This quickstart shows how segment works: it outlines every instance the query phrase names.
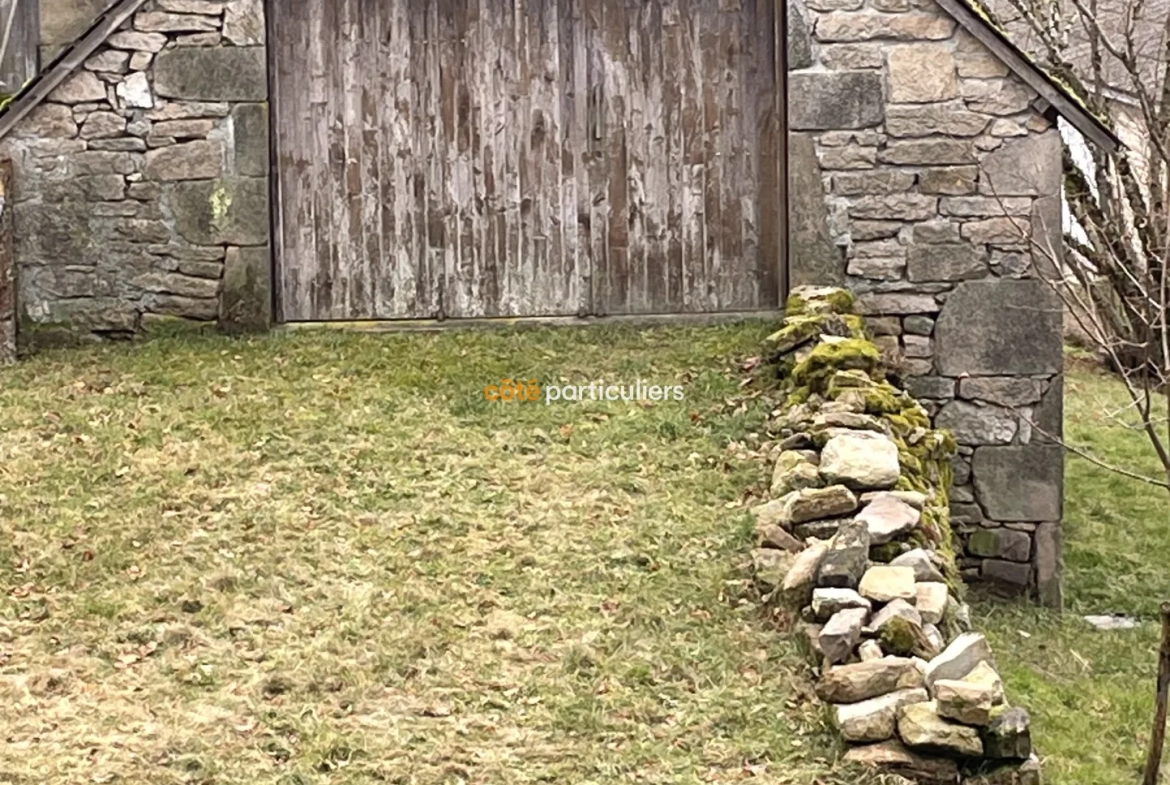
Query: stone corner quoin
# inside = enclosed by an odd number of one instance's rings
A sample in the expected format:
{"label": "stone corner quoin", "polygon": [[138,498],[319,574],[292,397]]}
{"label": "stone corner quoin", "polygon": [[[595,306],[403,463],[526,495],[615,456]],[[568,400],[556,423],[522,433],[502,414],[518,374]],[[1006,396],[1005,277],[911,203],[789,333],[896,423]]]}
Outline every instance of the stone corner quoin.
{"label": "stone corner quoin", "polygon": [[788,57],[790,93],[789,168],[793,182],[790,204],[790,280],[795,284],[843,285],[858,294],[857,311],[866,316],[881,351],[896,358],[907,388],[923,402],[938,426],[952,430],[959,444],[951,502],[956,531],[966,544],[958,562],[967,579],[988,581],[1008,594],[1030,594],[1048,605],[1061,605],[1059,548],[1064,457],[1055,444],[1062,429],[1062,305],[1040,276],[1061,253],[1061,141],[1053,113],[1027,84],[936,4],[906,0],[788,0]]}
{"label": "stone corner quoin", "polygon": [[[267,53],[263,0],[150,0],[0,142],[0,153],[14,160],[16,249],[21,343],[31,346],[93,334],[111,336],[128,335],[163,324],[217,324],[234,332],[268,329],[272,320],[269,237],[269,147]],[[89,3],[45,0],[42,39],[56,51],[79,36],[102,10]]]}

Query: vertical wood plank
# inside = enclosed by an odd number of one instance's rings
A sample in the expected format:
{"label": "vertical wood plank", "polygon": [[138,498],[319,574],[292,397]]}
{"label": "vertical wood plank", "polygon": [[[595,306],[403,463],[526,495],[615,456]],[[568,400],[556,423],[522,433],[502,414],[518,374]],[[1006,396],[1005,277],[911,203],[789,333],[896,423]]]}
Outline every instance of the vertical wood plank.
{"label": "vertical wood plank", "polygon": [[724,269],[725,237],[721,231],[723,218],[722,145],[722,113],[720,105],[720,93],[723,81],[722,54],[726,46],[727,36],[719,3],[708,0],[709,12],[703,16],[703,25],[700,35],[703,68],[702,95],[701,99],[704,172],[703,186],[705,254],[708,261],[700,302],[702,311],[717,311],[719,306],[718,298],[721,282],[726,273]]}
{"label": "vertical wood plank", "polygon": [[16,294],[16,276],[15,239],[13,223],[13,179],[14,171],[13,162],[7,158],[0,158],[0,365],[10,364],[16,360],[16,320],[15,316]]}
{"label": "vertical wood plank", "polygon": [[666,87],[665,38],[664,1],[645,5],[644,11],[646,22],[641,28],[644,56],[646,129],[645,192],[643,217],[646,236],[644,243],[647,287],[645,299],[647,311],[653,313],[669,313],[675,310],[668,293],[668,261],[666,229],[669,200],[669,173]]}
{"label": "vertical wood plank", "polygon": [[787,236],[785,206],[785,184],[783,142],[787,131],[782,124],[785,97],[783,85],[778,78],[783,72],[779,57],[778,40],[783,40],[784,32],[777,17],[775,3],[770,0],[757,0],[758,26],[755,41],[759,52],[756,60],[760,69],[755,87],[756,133],[759,140],[758,172],[757,265],[760,272],[760,308],[778,307],[783,297]]}
{"label": "vertical wood plank", "polygon": [[665,231],[666,275],[666,298],[672,311],[685,309],[684,290],[684,270],[683,207],[686,183],[684,156],[684,139],[682,118],[683,98],[681,78],[685,71],[683,52],[683,28],[680,16],[679,0],[665,0],[663,11],[663,106],[666,142],[664,167],[668,193]]}
{"label": "vertical wood plank", "polygon": [[613,2],[605,6],[604,50],[602,56],[606,63],[605,112],[606,123],[605,140],[609,201],[608,254],[605,281],[605,313],[625,313],[631,276],[629,260],[630,230],[628,107],[630,88],[628,72],[628,24],[624,2]]}
{"label": "vertical wood plank", "polygon": [[709,259],[706,247],[705,226],[705,160],[702,94],[704,80],[700,26],[704,19],[698,14],[699,6],[704,0],[680,0],[684,40],[683,62],[684,68],[683,107],[682,111],[684,176],[683,200],[684,286],[684,311],[691,313],[705,310],[705,283],[708,278]]}
{"label": "vertical wood plank", "polygon": [[650,5],[645,6],[638,0],[625,0],[624,37],[627,45],[622,57],[626,80],[623,95],[627,115],[626,130],[626,164],[625,168],[627,196],[628,266],[623,288],[625,294],[623,302],[613,304],[611,312],[634,313],[647,311],[646,225],[647,187],[646,159],[647,147],[646,67],[647,55],[643,48],[642,29],[644,25],[642,14]]}
{"label": "vertical wood plank", "polygon": [[609,234],[611,206],[609,188],[609,169],[607,161],[607,140],[611,132],[617,132],[611,127],[612,120],[607,111],[609,83],[608,73],[609,63],[603,53],[606,24],[606,0],[584,0],[585,17],[584,21],[588,67],[588,100],[590,120],[589,124],[588,185],[590,206],[591,256],[591,313],[604,316],[609,295],[608,279],[610,264],[610,243]]}
{"label": "vertical wood plank", "polygon": [[589,178],[591,153],[590,94],[591,89],[588,47],[592,34],[582,0],[565,0],[562,13],[568,20],[572,70],[572,120],[567,123],[570,135],[567,155],[571,160],[576,203],[565,208],[574,210],[572,226],[576,234],[576,250],[577,314],[582,316],[592,313],[594,264],[592,215],[593,209]]}

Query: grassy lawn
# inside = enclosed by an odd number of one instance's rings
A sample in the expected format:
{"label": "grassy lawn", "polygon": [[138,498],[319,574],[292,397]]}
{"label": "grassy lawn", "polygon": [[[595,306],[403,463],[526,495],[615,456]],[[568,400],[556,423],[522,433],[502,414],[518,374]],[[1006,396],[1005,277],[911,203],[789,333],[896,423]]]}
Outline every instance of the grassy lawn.
{"label": "grassy lawn", "polygon": [[[768,324],[702,329],[599,329],[366,336],[324,333],[281,335],[247,341],[190,337],[45,354],[0,377],[0,783],[297,783],[723,783],[748,779],[762,785],[824,785],[833,753],[794,650],[745,601],[740,564],[751,540],[742,502],[768,474],[755,449],[763,411],[737,406],[738,361],[755,352]],[[1170,597],[1170,504],[1156,491],[1072,459],[1068,464],[1068,617],[1020,607],[981,602],[977,622],[991,633],[1014,700],[1032,709],[1049,783],[1135,783],[1151,721],[1156,631],[1093,632],[1078,614],[1120,612],[1152,620],[1159,598]],[[482,389],[505,378],[684,384],[684,403],[490,404]],[[1069,378],[1068,428],[1074,438],[1116,462],[1154,468],[1142,437],[1102,414],[1123,404],[1118,387],[1091,372]]]}
{"label": "grassy lawn", "polygon": [[[435,336],[281,335],[250,341],[190,337],[46,354],[3,373],[0,394],[0,782],[9,783],[713,783],[812,783],[824,769],[825,737],[792,651],[740,597],[749,526],[737,502],[765,474],[749,452],[761,412],[728,410],[739,384],[734,362],[755,352],[767,324],[723,328],[454,333]],[[488,404],[483,389],[502,378],[684,383],[685,404]]]}
{"label": "grassy lawn", "polygon": [[[1046,781],[1058,785],[1130,785],[1140,781],[1152,721],[1159,629],[1157,613],[1160,601],[1170,600],[1170,500],[1164,491],[1104,470],[1072,456],[1067,462],[1065,541],[1067,615],[1062,618],[1017,606],[987,603],[978,607],[976,623],[990,633],[1013,699],[1032,711],[1037,745],[1046,759]],[[1120,384],[1101,374],[1083,370],[1071,372],[1066,383],[1066,433],[1072,443],[1087,446],[1095,455],[1112,463],[1157,476],[1159,464],[1143,434],[1126,426],[1126,395]],[[1080,619],[1083,614],[1130,614],[1144,623],[1135,631],[1096,632]]]}

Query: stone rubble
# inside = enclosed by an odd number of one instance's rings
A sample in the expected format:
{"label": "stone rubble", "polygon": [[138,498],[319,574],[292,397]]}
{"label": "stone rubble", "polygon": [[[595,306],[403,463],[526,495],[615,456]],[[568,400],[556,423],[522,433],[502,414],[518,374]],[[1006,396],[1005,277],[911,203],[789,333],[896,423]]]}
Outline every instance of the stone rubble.
{"label": "stone rubble", "polygon": [[[864,323],[844,304],[852,299],[840,290],[804,288],[794,292],[784,327],[771,340],[787,349],[774,355],[787,405],[773,415],[772,433],[789,446],[800,443],[800,452],[781,451],[775,474],[785,495],[759,507],[759,545],[778,554],[772,561],[753,555],[764,591],[779,583],[784,589],[769,595],[800,612],[807,648],[818,672],[815,694],[832,707],[833,723],[847,743],[856,745],[844,757],[922,782],[953,783],[999,782],[988,774],[1029,785],[1039,784],[1039,764],[1032,751],[1028,712],[1008,705],[987,638],[969,628],[951,519],[949,492],[956,450],[950,435],[933,430],[923,407],[887,381],[880,365],[872,362]],[[797,466],[816,467],[821,487],[789,488]],[[804,548],[794,555],[770,527],[779,527]],[[897,477],[881,466],[890,446],[897,463]]]}

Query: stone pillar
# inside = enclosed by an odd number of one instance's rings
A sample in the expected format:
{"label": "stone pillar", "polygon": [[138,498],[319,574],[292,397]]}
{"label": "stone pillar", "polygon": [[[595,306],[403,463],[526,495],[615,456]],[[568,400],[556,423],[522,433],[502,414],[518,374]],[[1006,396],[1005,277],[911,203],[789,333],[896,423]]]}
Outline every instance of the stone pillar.
{"label": "stone pillar", "polygon": [[986,579],[1012,593],[1033,593],[1049,604],[1059,604],[1059,554],[1063,458],[1053,439],[1059,438],[1062,352],[1060,302],[1036,276],[1052,268],[1060,253],[1061,139],[1048,109],[1031,88],[931,0],[790,0],[788,37],[790,157],[790,278],[800,284],[835,284],[842,281],[859,295],[858,307],[908,390],[926,404],[939,426],[954,430],[960,447],[951,499],[955,528],[965,543],[960,563],[969,579]]}

